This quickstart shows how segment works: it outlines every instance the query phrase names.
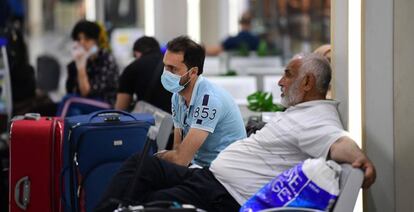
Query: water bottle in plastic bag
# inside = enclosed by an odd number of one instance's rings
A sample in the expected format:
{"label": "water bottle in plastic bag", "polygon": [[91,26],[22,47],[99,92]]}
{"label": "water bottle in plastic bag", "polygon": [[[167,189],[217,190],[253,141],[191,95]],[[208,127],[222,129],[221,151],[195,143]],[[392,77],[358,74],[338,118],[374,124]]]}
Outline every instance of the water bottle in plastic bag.
{"label": "water bottle in plastic bag", "polygon": [[245,204],[240,208],[240,212],[253,212],[269,208],[282,207],[289,207],[310,208],[325,211],[327,211],[331,209],[339,194],[339,179],[341,168],[338,164],[331,160],[327,161],[321,157],[317,159],[309,159],[284,172],[270,181],[270,182],[261,188],[258,192],[245,202]]}

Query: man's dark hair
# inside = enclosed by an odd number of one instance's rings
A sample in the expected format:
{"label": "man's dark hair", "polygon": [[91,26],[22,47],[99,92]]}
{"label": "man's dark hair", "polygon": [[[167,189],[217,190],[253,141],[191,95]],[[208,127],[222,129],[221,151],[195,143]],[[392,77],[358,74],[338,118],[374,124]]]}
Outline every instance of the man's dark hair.
{"label": "man's dark hair", "polygon": [[138,39],[135,42],[133,46],[133,51],[137,51],[142,53],[142,55],[144,55],[157,52],[157,53],[161,53],[160,46],[156,39],[152,37],[144,36],[143,36]]}
{"label": "man's dark hair", "polygon": [[74,27],[72,31],[71,36],[73,40],[79,40],[79,35],[80,33],[84,33],[87,38],[97,41],[99,40],[100,28],[95,22],[85,21],[87,20],[81,20],[83,21],[79,21]]}
{"label": "man's dark hair", "polygon": [[198,67],[198,75],[202,74],[205,56],[205,51],[204,47],[198,44],[186,36],[180,36],[172,40],[167,43],[167,50],[176,53],[181,53],[181,51],[184,55],[184,59],[183,62],[188,68],[197,67]]}

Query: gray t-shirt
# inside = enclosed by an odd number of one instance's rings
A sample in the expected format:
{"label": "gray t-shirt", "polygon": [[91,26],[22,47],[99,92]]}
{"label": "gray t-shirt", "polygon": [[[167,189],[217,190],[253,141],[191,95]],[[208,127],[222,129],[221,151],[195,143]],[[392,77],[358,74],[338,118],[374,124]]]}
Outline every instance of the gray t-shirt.
{"label": "gray t-shirt", "polygon": [[343,129],[337,109],[339,103],[332,100],[320,100],[305,102],[289,108],[284,112],[277,113],[263,128],[248,138],[235,142],[222,151],[212,163],[210,169],[218,180],[236,200],[240,204],[242,204],[263,186],[276,176],[284,171],[309,158],[327,157],[331,145],[341,137],[349,135]]}

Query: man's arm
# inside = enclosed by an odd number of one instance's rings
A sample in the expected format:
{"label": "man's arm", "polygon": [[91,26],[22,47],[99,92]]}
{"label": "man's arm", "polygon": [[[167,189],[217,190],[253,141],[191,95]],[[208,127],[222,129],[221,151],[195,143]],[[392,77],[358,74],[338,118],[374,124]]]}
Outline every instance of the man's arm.
{"label": "man's arm", "polygon": [[129,106],[130,105],[132,100],[132,96],[130,94],[126,93],[117,93],[116,101],[115,105],[115,109],[120,110],[127,110]]}
{"label": "man's arm", "polygon": [[172,149],[174,150],[181,144],[182,140],[182,129],[180,128],[174,128],[174,134],[173,147]]}
{"label": "man's arm", "polygon": [[223,47],[221,45],[218,45],[214,46],[208,46],[205,48],[206,54],[206,55],[211,56],[216,56],[220,54],[220,53],[224,51]]}
{"label": "man's arm", "polygon": [[191,128],[186,136],[180,144],[178,144],[179,139],[177,134],[178,130],[181,131],[181,129],[174,129],[174,150],[162,152],[156,155],[162,159],[184,166],[188,166],[195,154],[204,142],[210,132],[195,128]]}
{"label": "man's arm", "polygon": [[338,162],[343,162],[352,164],[352,166],[356,168],[360,168],[364,170],[364,181],[362,187],[365,188],[369,188],[375,181],[376,177],[376,173],[375,168],[372,162],[368,158],[360,149],[356,143],[350,138],[345,136],[339,139],[331,145],[329,154],[330,158]]}

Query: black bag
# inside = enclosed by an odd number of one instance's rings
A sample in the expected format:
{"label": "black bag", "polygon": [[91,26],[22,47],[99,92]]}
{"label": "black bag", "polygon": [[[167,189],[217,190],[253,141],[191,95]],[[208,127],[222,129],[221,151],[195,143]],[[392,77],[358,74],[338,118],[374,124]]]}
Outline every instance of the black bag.
{"label": "black bag", "polygon": [[248,137],[252,134],[253,134],[258,130],[262,129],[266,123],[261,120],[261,117],[257,116],[251,116],[253,117],[249,117],[248,121],[245,128],[246,128],[247,137]]}

